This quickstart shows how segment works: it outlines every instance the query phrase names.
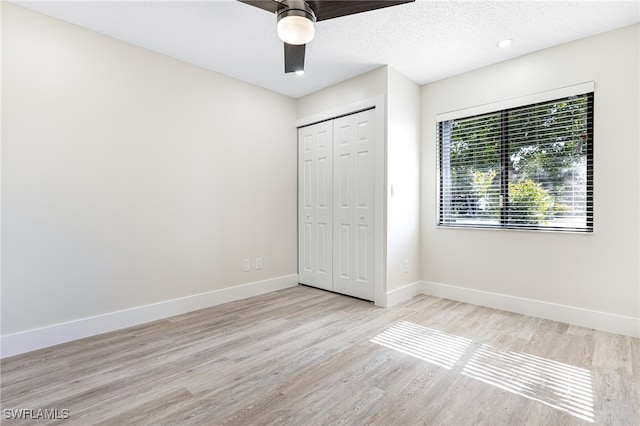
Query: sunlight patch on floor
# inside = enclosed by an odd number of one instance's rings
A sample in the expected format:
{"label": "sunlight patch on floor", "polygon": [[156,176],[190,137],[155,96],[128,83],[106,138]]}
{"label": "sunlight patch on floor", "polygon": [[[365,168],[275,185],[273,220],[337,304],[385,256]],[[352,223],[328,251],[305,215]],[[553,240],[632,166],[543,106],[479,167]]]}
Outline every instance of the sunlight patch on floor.
{"label": "sunlight patch on floor", "polygon": [[[459,365],[462,369],[461,374],[518,395],[541,403],[591,423],[595,421],[591,375],[589,370],[521,352],[503,351],[482,343],[473,352],[469,360]],[[372,342],[447,369],[452,369],[461,359],[473,342],[472,340],[401,320],[370,340]]]}
{"label": "sunlight patch on floor", "polygon": [[477,350],[466,364],[461,374],[484,382],[532,400],[535,400],[589,422],[594,422],[594,413],[591,375],[589,370],[520,352],[502,351],[483,344]]}
{"label": "sunlight patch on floor", "polygon": [[371,341],[381,345],[448,369],[452,368],[464,353],[471,342],[470,339],[454,336],[437,330],[424,327],[408,322],[401,321],[395,324],[388,329],[374,337]]}

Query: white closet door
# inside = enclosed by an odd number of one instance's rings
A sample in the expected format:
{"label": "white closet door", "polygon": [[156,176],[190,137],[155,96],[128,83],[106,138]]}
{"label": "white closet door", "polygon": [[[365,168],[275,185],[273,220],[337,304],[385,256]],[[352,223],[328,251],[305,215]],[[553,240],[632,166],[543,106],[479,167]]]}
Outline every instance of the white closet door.
{"label": "white closet door", "polygon": [[329,121],[298,129],[299,160],[299,282],[305,284],[328,290],[333,290],[332,260],[333,250],[333,222],[332,193],[333,129],[332,122]]}
{"label": "white closet door", "polygon": [[374,111],[370,110],[335,119],[333,123],[334,148],[333,159],[334,166],[333,229],[333,291],[369,300],[374,299],[374,189]]}

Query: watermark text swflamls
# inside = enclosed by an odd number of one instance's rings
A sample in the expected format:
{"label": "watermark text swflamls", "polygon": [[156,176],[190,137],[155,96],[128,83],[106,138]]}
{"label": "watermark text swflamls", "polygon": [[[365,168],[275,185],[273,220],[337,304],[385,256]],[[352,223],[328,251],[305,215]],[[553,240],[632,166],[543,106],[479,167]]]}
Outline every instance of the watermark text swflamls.
{"label": "watermark text swflamls", "polygon": [[68,409],[28,409],[20,408],[18,409],[3,409],[2,413],[4,420],[64,420],[70,418],[70,413]]}

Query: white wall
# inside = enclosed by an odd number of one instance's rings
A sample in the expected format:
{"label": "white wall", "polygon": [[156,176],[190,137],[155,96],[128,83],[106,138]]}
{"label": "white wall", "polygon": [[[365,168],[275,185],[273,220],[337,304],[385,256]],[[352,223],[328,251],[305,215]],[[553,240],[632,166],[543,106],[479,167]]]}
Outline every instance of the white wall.
{"label": "white wall", "polygon": [[[2,336],[13,333],[273,278],[297,274],[295,104],[294,100],[2,2]],[[242,258],[252,258],[252,272],[242,273]],[[255,256],[264,257],[264,270],[253,271]]]}
{"label": "white wall", "polygon": [[[492,66],[426,85],[422,89],[422,153],[422,277],[428,282],[546,302],[638,319],[640,315],[640,250],[639,123],[639,29],[636,25],[542,51]],[[580,83],[595,80],[594,233],[590,235],[436,228],[436,145],[435,118],[436,114]]]}
{"label": "white wall", "polygon": [[373,97],[386,94],[387,90],[387,67],[383,66],[362,75],[349,79],[327,88],[302,97],[297,99],[297,118],[304,118],[318,114],[358,102]]}
{"label": "white wall", "polygon": [[[420,87],[391,67],[387,67],[388,73],[387,116],[387,263],[387,291],[391,291],[421,280],[420,237]],[[408,272],[404,272],[404,260],[409,262]],[[391,193],[392,184],[394,189],[393,197]]]}

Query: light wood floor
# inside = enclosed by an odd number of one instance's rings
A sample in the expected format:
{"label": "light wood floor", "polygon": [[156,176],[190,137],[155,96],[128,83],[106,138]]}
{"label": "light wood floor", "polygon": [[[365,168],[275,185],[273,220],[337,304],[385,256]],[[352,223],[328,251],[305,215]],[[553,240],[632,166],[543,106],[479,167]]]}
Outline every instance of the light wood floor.
{"label": "light wood floor", "polygon": [[[376,308],[370,303],[300,286],[289,289],[5,359],[1,365],[1,409],[38,408],[69,410],[70,418],[53,424],[251,425],[255,424],[328,425],[499,424],[517,425],[570,424],[640,425],[640,340],[428,296],[419,296],[402,305],[389,309]],[[22,424],[13,420],[2,420],[3,424]]]}

